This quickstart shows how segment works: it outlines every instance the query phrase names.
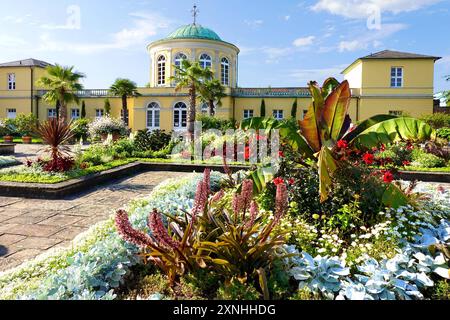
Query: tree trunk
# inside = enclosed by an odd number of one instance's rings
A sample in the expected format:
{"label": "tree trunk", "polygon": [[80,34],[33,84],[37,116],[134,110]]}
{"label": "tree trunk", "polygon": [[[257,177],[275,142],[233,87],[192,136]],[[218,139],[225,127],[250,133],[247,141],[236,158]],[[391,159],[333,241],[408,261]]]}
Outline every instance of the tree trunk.
{"label": "tree trunk", "polygon": [[196,115],[196,89],[195,84],[191,84],[189,91],[190,102],[188,112],[188,120],[187,118],[188,126],[188,132],[190,136],[191,140],[193,140],[194,136],[195,125]]}
{"label": "tree trunk", "polygon": [[59,105],[60,106],[58,114],[59,114],[59,118],[65,123],[67,122],[67,105],[65,101],[64,102],[65,90],[62,90],[60,94]]}
{"label": "tree trunk", "polygon": [[126,125],[128,126],[129,125],[128,110],[127,101],[127,97],[128,96],[124,95],[122,97],[122,105],[123,109],[122,113],[122,118]]}
{"label": "tree trunk", "polygon": [[214,116],[215,115],[215,111],[214,100],[209,100],[209,106],[210,112],[210,116]]}

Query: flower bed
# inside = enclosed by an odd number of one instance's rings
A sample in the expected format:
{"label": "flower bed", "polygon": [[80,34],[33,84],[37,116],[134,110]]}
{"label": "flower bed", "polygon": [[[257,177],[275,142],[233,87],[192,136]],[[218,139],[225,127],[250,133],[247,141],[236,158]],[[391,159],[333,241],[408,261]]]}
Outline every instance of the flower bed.
{"label": "flower bed", "polygon": [[[134,246],[126,244],[117,234],[112,218],[95,226],[75,239],[70,249],[63,249],[55,250],[0,275],[0,299],[114,299],[113,289],[119,286],[120,281],[132,265],[138,264],[139,260],[135,255],[138,251]],[[130,203],[133,213],[132,220],[137,227],[143,227],[145,223],[145,216],[150,207],[165,206],[169,212],[175,213],[179,208],[189,209],[193,202],[196,184],[202,176],[194,175],[182,179],[170,180],[157,187],[148,198]],[[218,184],[219,175],[215,174],[213,178],[213,186]]]}

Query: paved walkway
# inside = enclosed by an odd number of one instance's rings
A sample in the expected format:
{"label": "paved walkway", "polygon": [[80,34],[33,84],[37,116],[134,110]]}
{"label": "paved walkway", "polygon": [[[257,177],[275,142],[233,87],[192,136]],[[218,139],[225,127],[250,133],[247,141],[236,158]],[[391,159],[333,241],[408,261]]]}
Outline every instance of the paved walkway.
{"label": "paved walkway", "polygon": [[33,258],[47,250],[56,246],[69,246],[71,241],[79,234],[98,222],[105,220],[117,209],[126,204],[132,199],[142,197],[149,194],[153,188],[166,179],[180,177],[186,173],[170,172],[151,172],[142,174],[104,186],[87,193],[59,200],[34,200],[18,198],[0,197],[0,272],[14,267],[29,259]]}

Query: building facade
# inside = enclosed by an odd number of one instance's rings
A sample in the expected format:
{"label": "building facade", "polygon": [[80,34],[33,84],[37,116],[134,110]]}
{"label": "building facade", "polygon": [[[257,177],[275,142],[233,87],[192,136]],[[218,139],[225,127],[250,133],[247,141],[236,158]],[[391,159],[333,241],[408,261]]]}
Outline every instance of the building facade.
{"label": "building facade", "polygon": [[[239,88],[239,48],[231,43],[223,41],[214,31],[194,23],[177,29],[166,38],[150,44],[147,48],[150,57],[151,65],[149,72],[149,87],[139,89],[141,96],[129,99],[128,103],[130,127],[134,130],[146,129],[185,130],[187,125],[188,95],[186,91],[175,91],[175,84],[168,79],[175,74],[174,66],[179,65],[185,59],[199,62],[202,67],[211,69],[226,89],[227,96],[222,100],[222,106],[217,108],[216,117],[240,120],[247,118],[260,116],[260,108],[263,98],[266,105],[266,115],[280,119],[290,118],[293,104],[296,99],[298,106],[297,119],[302,119],[312,101],[307,87],[287,88]],[[360,121],[378,114],[405,114],[416,116],[433,113],[434,89],[434,65],[438,57],[391,51],[386,50],[358,59],[343,71],[344,78],[349,81],[352,91],[350,114],[354,121]],[[56,116],[55,106],[48,105],[42,98],[46,90],[35,85],[37,80],[46,73],[45,68],[50,64],[34,59],[18,61],[0,64],[0,118],[13,118],[22,113],[34,113],[41,121]],[[87,117],[93,119],[104,115],[104,102],[107,97],[111,104],[111,115],[118,118],[121,113],[121,99],[110,95],[107,89],[88,89],[77,93],[86,105]],[[73,119],[80,118],[82,107],[74,104],[68,107],[68,116]],[[207,105],[198,105],[198,112],[207,112]]]}

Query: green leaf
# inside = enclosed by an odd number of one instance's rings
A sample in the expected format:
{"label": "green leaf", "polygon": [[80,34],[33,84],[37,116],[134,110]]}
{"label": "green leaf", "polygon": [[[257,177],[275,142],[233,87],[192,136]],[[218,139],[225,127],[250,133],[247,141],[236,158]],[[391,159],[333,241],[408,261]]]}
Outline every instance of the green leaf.
{"label": "green leaf", "polygon": [[248,178],[252,180],[254,183],[254,191],[255,195],[259,194],[266,188],[267,184],[273,180],[275,173],[273,168],[271,167],[262,167],[250,173],[249,177]]}
{"label": "green leaf", "polygon": [[364,121],[359,125],[351,132],[350,132],[343,137],[343,140],[345,140],[348,142],[352,141],[354,139],[363,132],[373,126],[381,122],[389,120],[398,118],[397,116],[387,115],[377,115],[375,116],[370,118]]}
{"label": "green leaf", "polygon": [[423,121],[417,119],[401,117],[399,118],[393,119],[381,122],[371,127],[364,131],[355,138],[350,143],[359,148],[364,147],[369,148],[376,147],[381,144],[387,144],[398,141],[407,140],[422,141],[434,138],[435,132],[432,127]]}
{"label": "green leaf", "polygon": [[324,99],[326,99],[330,93],[331,94],[340,84],[339,81],[336,79],[331,77],[326,80],[325,81],[322,87],[322,95]]}
{"label": "green leaf", "polygon": [[325,202],[328,198],[328,192],[332,184],[332,177],[337,169],[337,164],[331,152],[327,147],[323,147],[319,154],[319,159],[318,163],[319,171],[319,182],[320,184],[319,189],[321,197],[321,202]]}
{"label": "green leaf", "polygon": [[400,207],[408,205],[408,199],[406,195],[395,185],[394,184],[390,184],[383,194],[382,201],[385,206],[388,207],[392,208],[397,209]]}
{"label": "green leaf", "polygon": [[270,300],[269,288],[268,287],[267,278],[265,270],[262,268],[261,268],[257,270],[259,281],[260,286],[263,292],[264,300],[268,301],[269,300]]}
{"label": "green leaf", "polygon": [[328,97],[325,102],[323,112],[323,120],[326,123],[331,140],[337,141],[341,132],[350,104],[351,96],[351,92],[350,87],[348,81],[344,81],[336,88],[332,92]]}

